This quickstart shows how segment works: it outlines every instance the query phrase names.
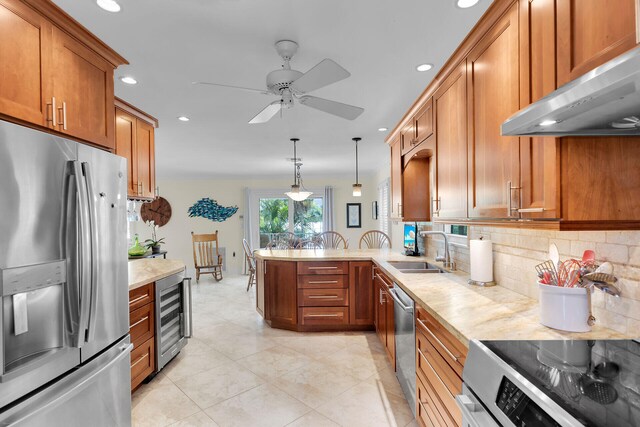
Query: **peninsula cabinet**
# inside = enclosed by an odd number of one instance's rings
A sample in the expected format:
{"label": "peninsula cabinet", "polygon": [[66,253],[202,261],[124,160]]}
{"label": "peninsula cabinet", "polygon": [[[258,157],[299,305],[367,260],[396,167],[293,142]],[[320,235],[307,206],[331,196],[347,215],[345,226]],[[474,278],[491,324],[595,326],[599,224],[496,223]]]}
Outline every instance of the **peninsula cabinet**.
{"label": "peninsula cabinet", "polygon": [[519,73],[518,54],[519,44],[517,4],[514,4],[480,41],[467,57],[468,155],[468,209],[470,218],[503,218],[511,216],[514,191],[519,185],[519,137],[502,136],[500,130],[501,124],[509,117],[520,109],[519,96]]}
{"label": "peninsula cabinet", "polygon": [[466,90],[467,86],[466,75],[466,63],[464,60],[437,90],[432,98],[436,117],[435,124],[436,143],[434,195],[431,201],[434,218],[467,218],[467,139]]}
{"label": "peninsula cabinet", "polygon": [[44,0],[0,0],[0,80],[0,116],[4,119],[69,136],[109,150],[114,148],[114,86],[113,76],[116,67],[127,62],[51,2]]}
{"label": "peninsula cabinet", "polygon": [[155,156],[154,129],[157,125],[157,120],[120,99],[116,99],[115,104],[116,142],[115,153],[127,159],[128,163],[128,188],[127,193],[129,198],[141,200],[150,200],[157,196],[155,181]]}
{"label": "peninsula cabinet", "polygon": [[636,29],[636,0],[557,0],[557,73],[559,86],[564,84],[580,76],[598,66],[633,48],[638,43]]}
{"label": "peninsula cabinet", "polygon": [[373,279],[373,265],[371,261],[351,261],[349,264],[349,322],[353,325],[370,325],[374,324],[374,299],[375,295],[372,281]]}
{"label": "peninsula cabinet", "polygon": [[264,265],[265,285],[265,303],[268,313],[267,319],[271,322],[271,326],[286,329],[295,329],[297,324],[297,263],[290,261],[267,260]]}
{"label": "peninsula cabinet", "polygon": [[393,283],[380,269],[375,268],[374,286],[376,302],[375,313],[376,320],[375,325],[377,335],[384,347],[387,355],[395,371],[395,340],[394,303],[389,290],[393,287]]}

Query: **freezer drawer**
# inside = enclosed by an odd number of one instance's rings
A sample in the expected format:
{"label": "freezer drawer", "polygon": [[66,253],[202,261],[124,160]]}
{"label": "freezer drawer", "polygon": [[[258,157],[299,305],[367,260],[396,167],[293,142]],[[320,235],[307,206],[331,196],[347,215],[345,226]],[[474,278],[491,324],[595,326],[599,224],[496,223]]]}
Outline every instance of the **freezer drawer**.
{"label": "freezer drawer", "polygon": [[109,348],[106,352],[40,391],[28,399],[0,414],[0,426],[38,427],[42,426],[53,427],[83,427],[87,426],[98,427],[131,426],[130,367],[130,352],[132,347],[128,336]]}

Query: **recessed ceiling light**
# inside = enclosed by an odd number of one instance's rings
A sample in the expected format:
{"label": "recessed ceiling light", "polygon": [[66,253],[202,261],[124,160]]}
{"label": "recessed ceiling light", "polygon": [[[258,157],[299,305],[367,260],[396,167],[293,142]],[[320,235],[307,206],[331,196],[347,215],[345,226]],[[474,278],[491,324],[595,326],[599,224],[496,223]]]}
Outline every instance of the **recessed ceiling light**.
{"label": "recessed ceiling light", "polygon": [[126,84],[133,85],[137,84],[137,80],[134,78],[130,76],[124,76],[120,78],[121,81]]}
{"label": "recessed ceiling light", "polygon": [[378,131],[383,132],[387,131],[389,129],[385,127],[380,127],[382,128],[378,128]]}
{"label": "recessed ceiling light", "polygon": [[557,123],[557,121],[555,120],[545,120],[540,123],[540,126],[549,126]]}
{"label": "recessed ceiling light", "polygon": [[424,63],[426,64],[421,64],[416,67],[416,70],[420,72],[428,71],[429,70],[433,68],[433,65],[428,63]]}
{"label": "recessed ceiling light", "polygon": [[457,0],[457,6],[460,8],[469,8],[475,5],[480,1],[478,0]]}
{"label": "recessed ceiling light", "polygon": [[178,120],[185,122],[188,122],[190,119],[188,117],[184,116],[180,116],[179,115]]}
{"label": "recessed ceiling light", "polygon": [[121,9],[120,5],[114,0],[97,0],[97,4],[103,9],[109,12],[119,12]]}

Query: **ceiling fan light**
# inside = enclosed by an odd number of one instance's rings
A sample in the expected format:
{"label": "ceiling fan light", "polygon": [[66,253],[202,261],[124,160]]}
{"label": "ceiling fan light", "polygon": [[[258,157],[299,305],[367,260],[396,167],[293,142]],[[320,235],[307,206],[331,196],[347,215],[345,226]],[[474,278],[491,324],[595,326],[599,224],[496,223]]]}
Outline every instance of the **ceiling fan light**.
{"label": "ceiling fan light", "polygon": [[353,184],[353,193],[352,193],[354,197],[361,197],[362,195],[362,184]]}

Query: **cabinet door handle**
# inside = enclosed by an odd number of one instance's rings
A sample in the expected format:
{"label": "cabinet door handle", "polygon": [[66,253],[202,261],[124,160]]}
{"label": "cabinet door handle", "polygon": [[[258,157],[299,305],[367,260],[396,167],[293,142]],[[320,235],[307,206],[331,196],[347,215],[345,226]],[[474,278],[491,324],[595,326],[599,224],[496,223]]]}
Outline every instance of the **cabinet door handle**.
{"label": "cabinet door handle", "polygon": [[518,209],[517,212],[522,213],[542,213],[546,210],[543,208],[520,208],[522,209]]}
{"label": "cabinet door handle", "polygon": [[129,304],[130,306],[133,305],[138,302],[147,298],[149,298],[151,297],[147,294],[145,294],[130,300]]}
{"label": "cabinet door handle", "polygon": [[[511,217],[513,211],[518,211],[518,207],[514,208],[513,206],[512,208],[512,194],[513,190],[521,190],[521,187],[513,187],[512,185],[512,181],[507,181],[507,217]],[[520,201],[519,204],[520,206]]]}
{"label": "cabinet door handle", "polygon": [[66,106],[66,102],[62,102],[62,107],[58,107],[59,112],[63,113],[62,114],[62,118],[61,123],[62,121],[62,126],[63,130],[67,130],[67,119]]}
{"label": "cabinet door handle", "polygon": [[304,317],[340,317],[340,314],[336,313],[334,314],[308,314]]}
{"label": "cabinet door handle", "polygon": [[51,103],[47,103],[47,108],[50,104],[52,108],[51,115],[51,119],[49,119],[48,111],[48,107],[47,110],[47,122],[50,122],[54,128],[57,127],[57,121],[56,116],[57,112],[56,105],[56,101],[55,97],[52,97],[52,101]]}
{"label": "cabinet door handle", "polygon": [[338,269],[338,267],[336,266],[324,266],[322,267],[308,267],[309,270],[331,270]]}
{"label": "cabinet door handle", "polygon": [[138,182],[138,195],[141,196],[142,196],[143,191],[143,187],[142,182]]}
{"label": "cabinet door handle", "polygon": [[416,318],[416,320],[422,327],[445,351],[454,361],[458,362],[459,358],[459,357],[454,355],[435,335],[420,318]]}
{"label": "cabinet door handle", "polygon": [[306,298],[310,299],[335,299],[340,298],[336,295],[311,295]]}
{"label": "cabinet door handle", "polygon": [[336,284],[339,282],[336,280],[328,280],[326,281],[310,281],[307,283],[312,284]]}

